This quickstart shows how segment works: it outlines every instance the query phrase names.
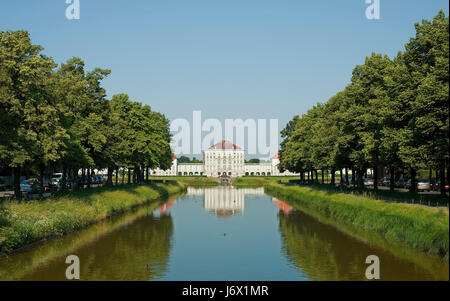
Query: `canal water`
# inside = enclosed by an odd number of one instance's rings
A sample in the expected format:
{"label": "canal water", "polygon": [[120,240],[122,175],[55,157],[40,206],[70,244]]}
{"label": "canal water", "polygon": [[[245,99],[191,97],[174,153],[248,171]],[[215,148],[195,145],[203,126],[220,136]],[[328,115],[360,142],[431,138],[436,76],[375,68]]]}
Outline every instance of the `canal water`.
{"label": "canal water", "polygon": [[247,189],[238,189],[231,187],[198,188],[189,188],[187,194],[177,198],[141,207],[128,213],[97,224],[80,232],[46,242],[22,252],[0,260],[0,280],[66,280],[65,271],[68,266],[65,262],[67,255],[77,255],[80,260],[80,276],[81,280],[250,280],[295,280],[366,280],[366,256],[375,255],[380,259],[380,280],[449,280],[449,264],[438,257],[430,256],[416,250],[395,244],[370,233],[357,237],[351,229],[339,227],[322,218],[295,209],[287,203],[265,194],[263,188]]}

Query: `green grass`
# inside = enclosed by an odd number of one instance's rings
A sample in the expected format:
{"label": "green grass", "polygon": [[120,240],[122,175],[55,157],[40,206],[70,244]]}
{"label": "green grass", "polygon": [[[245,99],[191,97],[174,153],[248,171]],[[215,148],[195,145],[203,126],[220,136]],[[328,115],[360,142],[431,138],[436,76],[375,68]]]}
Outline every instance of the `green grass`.
{"label": "green grass", "polygon": [[46,238],[72,233],[89,225],[148,202],[168,197],[169,195],[183,191],[187,186],[177,183],[169,184],[145,185],[123,185],[115,187],[99,187],[81,190],[75,190],[40,201],[20,201],[10,200],[3,203],[0,208],[0,253],[8,254],[19,248]]}
{"label": "green grass", "polygon": [[271,182],[280,181],[283,183],[288,183],[290,179],[297,179],[297,177],[286,177],[282,176],[278,177],[274,176],[244,176],[246,177],[242,177],[236,178],[232,184],[237,187],[261,187]]}
{"label": "green grass", "polygon": [[435,254],[444,257],[447,262],[449,258],[449,210],[402,203],[395,203],[377,200],[361,196],[323,191],[304,187],[283,185],[271,182],[265,185],[265,191],[270,194],[300,205],[330,217],[338,221],[354,225],[363,229],[376,232],[389,239],[397,241],[431,254]]}
{"label": "green grass", "polygon": [[[438,204],[441,205],[449,205],[448,196],[443,196],[439,194],[420,194],[416,192],[398,191],[399,190],[392,191],[385,189],[381,189],[375,190],[368,188],[349,187],[351,188],[346,189],[346,192],[371,198],[376,199],[381,199],[389,201],[393,201],[402,202],[406,201],[416,203],[421,203],[425,205],[429,203],[432,205]],[[334,192],[340,192],[339,187],[334,187],[329,184],[318,184],[316,183],[308,185],[313,188],[331,191]]]}
{"label": "green grass", "polygon": [[181,183],[183,183],[190,186],[216,186],[220,183],[213,178],[209,178],[205,176],[152,176],[148,178],[150,179],[148,180],[169,181],[177,181]]}

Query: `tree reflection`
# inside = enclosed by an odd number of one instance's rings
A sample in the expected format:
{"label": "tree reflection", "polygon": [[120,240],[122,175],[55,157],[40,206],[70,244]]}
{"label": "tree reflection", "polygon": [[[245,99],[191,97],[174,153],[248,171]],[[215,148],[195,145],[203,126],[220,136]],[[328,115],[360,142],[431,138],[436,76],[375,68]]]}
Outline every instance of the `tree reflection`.
{"label": "tree reflection", "polygon": [[7,259],[0,262],[0,280],[65,280],[65,257],[70,254],[76,255],[80,258],[81,280],[148,280],[157,279],[164,276],[167,270],[173,235],[173,221],[170,213],[158,214],[155,209],[156,203],[146,207],[142,207],[133,212],[118,217],[112,220],[97,224],[87,229],[50,242],[25,252],[14,255]]}
{"label": "tree reflection", "polygon": [[380,258],[381,265],[381,280],[443,280],[448,279],[448,264],[447,268],[435,260],[424,258],[429,266],[442,267],[433,270],[425,269],[405,259],[394,256],[392,253],[374,245],[362,241],[345,233],[330,225],[322,223],[315,218],[300,211],[292,211],[287,214],[280,210],[278,214],[280,232],[282,239],[282,251],[291,263],[310,279],[315,280],[343,281],[348,280],[366,280],[365,271],[368,266],[365,262],[366,256],[374,254]]}

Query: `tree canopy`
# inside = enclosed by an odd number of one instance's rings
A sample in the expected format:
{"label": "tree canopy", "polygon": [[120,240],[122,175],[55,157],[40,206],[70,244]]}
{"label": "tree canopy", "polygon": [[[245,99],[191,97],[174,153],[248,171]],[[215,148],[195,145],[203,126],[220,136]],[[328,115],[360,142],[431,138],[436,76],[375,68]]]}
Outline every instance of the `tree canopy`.
{"label": "tree canopy", "polygon": [[84,60],[74,57],[59,66],[52,59],[42,54],[43,48],[38,45],[33,45],[27,31],[0,31],[0,167],[14,169],[16,195],[20,194],[19,185],[21,170],[25,169],[37,172],[41,175],[51,167],[61,168],[70,175],[77,178],[79,169],[108,168],[110,176],[113,169],[119,167],[133,168],[138,171],[142,179],[142,169],[159,167],[163,169],[170,168],[173,155],[170,146],[171,135],[169,129],[169,120],[162,114],[151,110],[150,106],[131,101],[126,93],[115,95],[109,100],[101,83],[112,71],[95,67],[92,71],[86,70]]}
{"label": "tree canopy", "polygon": [[[416,34],[405,46],[405,50],[392,59],[385,55],[372,53],[363,64],[355,67],[349,84],[342,90],[323,104],[319,103],[302,116],[295,116],[281,133],[283,139],[280,154],[280,168],[301,173],[319,169],[336,170],[347,168],[355,170],[362,186],[362,176],[367,168],[373,168],[377,179],[377,167],[389,167],[392,179],[395,170],[406,170],[414,182],[417,170],[421,168],[433,168],[440,171],[441,181],[444,182],[445,169],[449,164],[449,19],[441,10],[432,21],[424,20],[420,23],[415,24]],[[443,185],[440,192],[445,193]],[[416,187],[413,182],[412,189]]]}

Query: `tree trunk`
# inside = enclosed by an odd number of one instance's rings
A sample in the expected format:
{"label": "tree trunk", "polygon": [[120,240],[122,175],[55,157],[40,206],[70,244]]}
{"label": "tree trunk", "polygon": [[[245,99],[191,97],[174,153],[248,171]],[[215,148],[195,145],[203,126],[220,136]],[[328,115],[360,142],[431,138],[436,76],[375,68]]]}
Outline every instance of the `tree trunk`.
{"label": "tree trunk", "polygon": [[122,186],[124,183],[125,175],[125,171],[123,167],[122,169]]}
{"label": "tree trunk", "polygon": [[446,195],[445,184],[445,168],[443,164],[440,168],[440,186],[440,191],[441,195],[445,196]]}
{"label": "tree trunk", "polygon": [[85,179],[86,181],[86,174],[85,176],[86,171],[83,167],[82,169],[81,184],[81,188],[84,189]]}
{"label": "tree trunk", "polygon": [[40,178],[39,189],[39,197],[41,198],[43,197],[44,185],[44,180],[45,166],[42,164],[40,164],[39,167]]}
{"label": "tree trunk", "polygon": [[389,173],[390,171],[390,191],[394,191],[395,187],[395,169],[393,165],[391,165],[390,168]]}
{"label": "tree trunk", "polygon": [[435,171],[435,182],[437,183],[438,182],[440,178],[439,177],[439,172],[437,168]]}
{"label": "tree trunk", "polygon": [[334,187],[335,183],[335,170],[333,169],[331,169],[331,185],[333,185]]}
{"label": "tree trunk", "polygon": [[349,168],[345,167],[345,182],[348,187],[349,185],[349,176],[348,169]]}
{"label": "tree trunk", "polygon": [[149,168],[147,165],[146,170],[146,183],[150,182],[149,181]]}
{"label": "tree trunk", "polygon": [[115,169],[115,176],[116,174],[115,182],[115,186],[119,185],[118,184],[119,172],[119,167],[116,166]]}
{"label": "tree trunk", "polygon": [[352,168],[352,183],[354,188],[356,188],[356,182],[357,184],[356,179],[356,172],[354,168]]}
{"label": "tree trunk", "polygon": [[315,181],[318,185],[319,181],[318,176],[318,172],[316,168],[315,173],[316,181]]}
{"label": "tree trunk", "polygon": [[63,166],[63,173],[61,181],[61,187],[63,190],[67,188],[67,177],[68,179],[67,172],[67,167],[64,163]]}
{"label": "tree trunk", "polygon": [[72,183],[72,188],[77,189],[79,188],[78,179],[78,170],[76,169],[69,169],[70,176]]}
{"label": "tree trunk", "polygon": [[450,163],[448,159],[447,161],[447,183],[449,183],[450,185]]}
{"label": "tree trunk", "polygon": [[14,169],[13,167],[14,185],[14,194],[17,199],[21,199],[21,193],[20,184],[21,168],[19,167],[15,167]]}
{"label": "tree trunk", "polygon": [[358,187],[360,188],[364,188],[364,177],[365,173],[364,169],[360,169],[362,170],[359,170],[358,175]]}
{"label": "tree trunk", "polygon": [[417,188],[416,190],[416,179],[415,181],[416,175],[416,170],[413,168],[411,168],[410,174],[411,184],[410,188],[410,192],[416,192]]}
{"label": "tree trunk", "polygon": [[112,178],[113,174],[113,167],[108,167],[107,172],[107,186],[113,186]]}
{"label": "tree trunk", "polygon": [[324,169],[322,169],[321,172],[321,181],[323,185],[324,183]]}
{"label": "tree trunk", "polygon": [[374,191],[378,190],[378,168],[376,164],[373,168],[374,184]]}
{"label": "tree trunk", "polygon": [[87,171],[87,188],[91,188],[91,168],[88,168]]}
{"label": "tree trunk", "polygon": [[128,168],[128,184],[132,183],[131,182],[131,170],[132,169]]}
{"label": "tree trunk", "polygon": [[429,170],[429,174],[428,181],[429,179],[430,188],[431,190],[432,176],[432,169],[430,166]]}

